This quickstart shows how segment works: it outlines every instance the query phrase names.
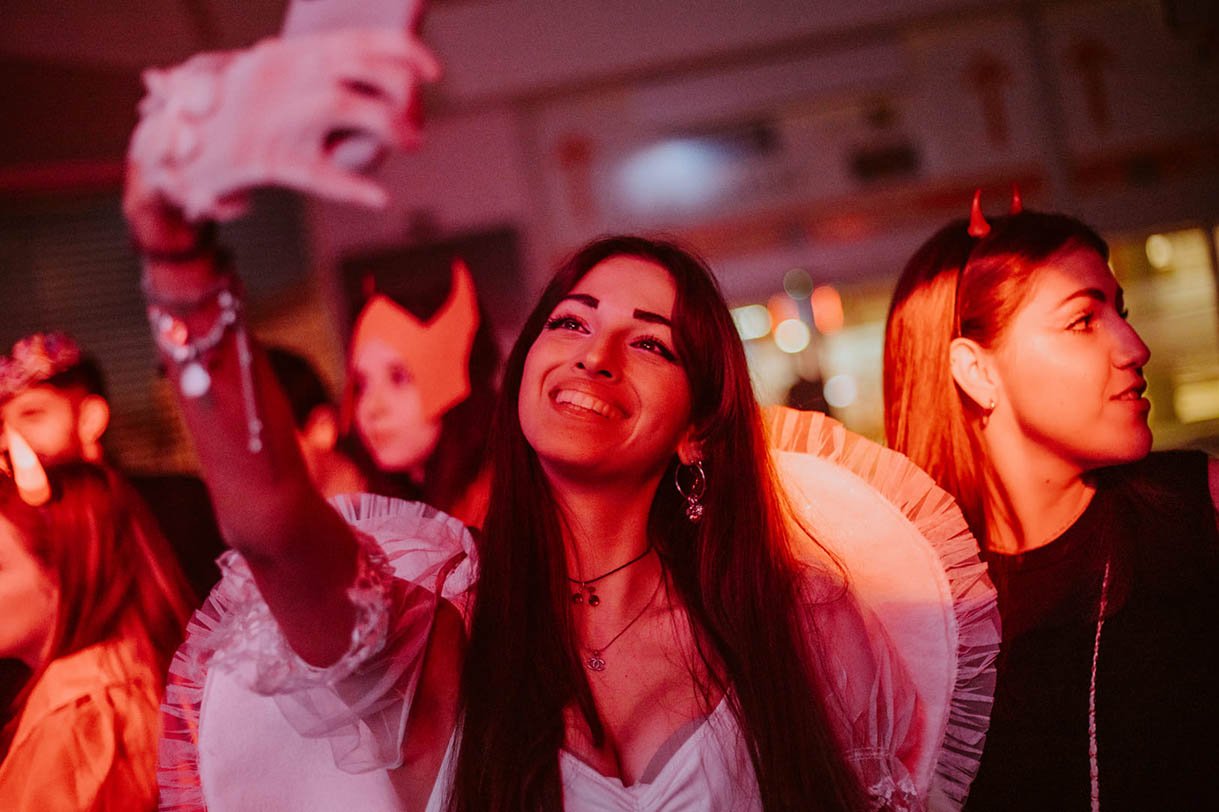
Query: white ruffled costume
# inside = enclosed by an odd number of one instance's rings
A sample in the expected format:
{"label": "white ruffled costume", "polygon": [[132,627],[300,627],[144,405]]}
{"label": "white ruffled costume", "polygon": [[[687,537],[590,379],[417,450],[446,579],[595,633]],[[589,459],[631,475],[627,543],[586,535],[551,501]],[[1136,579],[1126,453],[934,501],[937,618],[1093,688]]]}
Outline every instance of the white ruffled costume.
{"label": "white ruffled costume", "polygon": [[[349,653],[327,669],[310,668],[287,647],[239,554],[225,553],[223,579],[189,625],[187,640],[173,661],[168,683],[159,771],[162,810],[373,810],[401,808],[385,770],[400,763],[404,732],[439,594],[468,617],[478,574],[473,540],[461,523],[427,506],[367,495],[336,498],[334,505],[364,541],[360,576],[352,592],[360,611]],[[962,516],[948,496],[905,458],[854,434],[822,414],[779,409],[768,414],[777,468],[802,521],[845,564],[854,600],[819,605],[815,614],[816,642],[825,654],[832,693],[826,705],[877,809],[960,809],[977,766],[989,714],[999,634],[995,597]],[[631,787],[600,774],[564,750],[559,756],[566,808],[582,812],[626,812],[632,810],[762,809],[742,732],[724,700],[648,775]],[[455,733],[428,804],[428,812],[443,810],[455,755]],[[402,590],[396,579],[408,580],[429,590]]]}

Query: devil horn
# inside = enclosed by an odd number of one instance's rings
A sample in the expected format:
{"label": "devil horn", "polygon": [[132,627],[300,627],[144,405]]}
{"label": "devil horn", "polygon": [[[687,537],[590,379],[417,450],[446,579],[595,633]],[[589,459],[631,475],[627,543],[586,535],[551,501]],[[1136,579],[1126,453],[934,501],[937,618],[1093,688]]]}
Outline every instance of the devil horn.
{"label": "devil horn", "polygon": [[1012,185],[1012,193],[1009,214],[1012,215],[1020,214],[1023,210],[1023,204],[1018,184],[1014,183]]}
{"label": "devil horn", "polygon": [[969,235],[975,238],[981,238],[986,236],[990,230],[990,226],[983,215],[980,207],[981,189],[976,190],[972,201],[968,231]]}
{"label": "devil horn", "polygon": [[46,503],[51,498],[51,490],[48,478],[36,454],[20,434],[9,425],[6,430],[9,453],[13,469],[13,478],[21,498],[26,504],[37,507]]}

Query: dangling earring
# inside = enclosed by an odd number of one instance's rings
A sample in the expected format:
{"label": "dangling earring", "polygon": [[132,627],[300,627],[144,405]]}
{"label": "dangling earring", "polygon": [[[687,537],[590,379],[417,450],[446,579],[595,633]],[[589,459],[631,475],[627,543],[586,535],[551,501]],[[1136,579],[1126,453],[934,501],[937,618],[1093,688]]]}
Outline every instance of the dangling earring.
{"label": "dangling earring", "polygon": [[[675,470],[675,485],[678,492],[686,501],[685,512],[688,520],[693,523],[698,523],[702,519],[704,512],[702,498],[706,490],[706,478],[701,459],[697,460],[690,465],[679,465]],[[688,472],[690,481],[689,488],[684,488],[682,484],[683,472]]]}
{"label": "dangling earring", "polygon": [[981,424],[982,428],[986,428],[988,426],[991,415],[996,407],[996,402],[992,397],[988,402],[987,406],[983,409],[983,413],[981,419]]}

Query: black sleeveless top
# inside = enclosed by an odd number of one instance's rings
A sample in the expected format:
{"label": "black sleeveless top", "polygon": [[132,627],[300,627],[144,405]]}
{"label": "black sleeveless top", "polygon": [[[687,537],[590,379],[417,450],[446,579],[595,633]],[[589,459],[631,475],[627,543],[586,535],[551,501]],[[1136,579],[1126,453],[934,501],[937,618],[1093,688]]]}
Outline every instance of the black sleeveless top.
{"label": "black sleeveless top", "polygon": [[1003,629],[995,702],[981,766],[966,808],[973,810],[1086,810],[1090,808],[1089,691],[1104,569],[1109,561],[1110,579],[1106,615],[1099,643],[1095,700],[1101,809],[1171,810],[1208,808],[1216,795],[1214,772],[1219,766],[1219,534],[1207,480],[1207,456],[1199,452],[1162,452],[1135,463],[1097,472],[1097,492],[1083,514],[1064,534],[1046,546],[1017,555],[985,554],[997,590]]}

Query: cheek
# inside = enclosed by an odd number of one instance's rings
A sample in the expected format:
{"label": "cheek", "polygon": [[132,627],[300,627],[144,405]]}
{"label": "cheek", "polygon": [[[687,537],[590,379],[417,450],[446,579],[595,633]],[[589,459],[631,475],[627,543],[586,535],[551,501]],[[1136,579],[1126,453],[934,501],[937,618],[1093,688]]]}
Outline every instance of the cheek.
{"label": "cheek", "polygon": [[534,409],[534,403],[537,394],[542,387],[542,380],[544,364],[544,348],[539,348],[539,343],[535,343],[528,354],[523,367],[518,399],[518,410],[522,424],[526,422],[527,416],[531,416]]}
{"label": "cheek", "polygon": [[53,630],[57,608],[57,595],[54,587],[47,578],[33,576],[28,577],[10,579],[8,583],[0,585],[0,612],[5,618],[4,628],[0,630],[4,650],[0,650],[0,656],[23,656],[29,654],[29,649],[39,648]]}

